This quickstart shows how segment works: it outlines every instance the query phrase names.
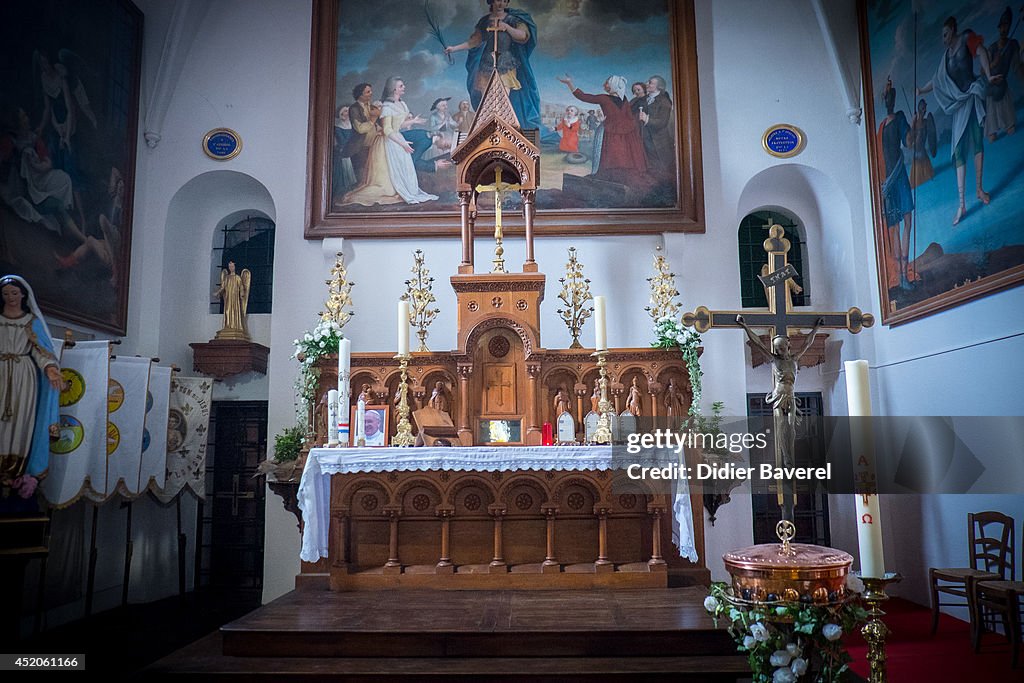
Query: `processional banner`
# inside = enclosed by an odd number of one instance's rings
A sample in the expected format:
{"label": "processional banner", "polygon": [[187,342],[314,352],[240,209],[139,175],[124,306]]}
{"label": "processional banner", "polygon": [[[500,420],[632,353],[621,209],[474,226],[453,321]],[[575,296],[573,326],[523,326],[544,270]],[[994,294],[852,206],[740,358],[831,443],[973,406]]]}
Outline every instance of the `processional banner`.
{"label": "processional banner", "polygon": [[51,445],[49,474],[41,483],[43,494],[50,504],[59,507],[69,506],[83,494],[87,477],[100,477],[94,480],[105,484],[106,472],[109,364],[109,341],[78,341],[74,347],[65,348],[60,356],[61,373],[66,387],[59,396],[59,439]]}
{"label": "processional banner", "polygon": [[212,387],[210,380],[203,378],[178,377],[171,380],[170,404],[168,420],[167,443],[166,480],[162,488],[153,487],[154,496],[163,503],[168,503],[184,489],[189,488],[199,498],[205,498],[205,461],[208,425],[211,405]]}
{"label": "processional banner", "polygon": [[109,413],[107,438],[107,474],[104,495],[109,497],[116,493],[130,499],[137,497],[141,492],[138,488],[142,451],[150,370],[152,363],[149,358],[129,357],[116,357],[111,361],[108,406]]}
{"label": "processional banner", "polygon": [[142,458],[137,490],[141,492],[152,486],[158,488],[163,487],[166,479],[167,441],[172,368],[153,365],[150,372],[149,391],[147,396],[145,425],[143,437]]}

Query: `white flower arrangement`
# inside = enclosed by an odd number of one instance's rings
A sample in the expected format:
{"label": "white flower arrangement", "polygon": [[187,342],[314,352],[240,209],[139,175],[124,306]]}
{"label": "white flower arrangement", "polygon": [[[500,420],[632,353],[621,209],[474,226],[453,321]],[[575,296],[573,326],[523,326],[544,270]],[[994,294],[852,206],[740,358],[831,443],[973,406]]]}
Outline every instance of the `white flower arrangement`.
{"label": "white flower arrangement", "polygon": [[701,338],[697,332],[684,328],[680,323],[668,316],[662,316],[656,320],[653,329],[655,340],[651,343],[654,348],[678,348],[684,357],[690,379],[693,395],[689,411],[691,416],[699,415],[702,392],[702,372],[699,359],[699,350]]}
{"label": "white flower arrangement", "polygon": [[335,320],[321,319],[314,328],[293,341],[294,351],[291,358],[299,361],[300,365],[299,373],[295,385],[297,400],[295,405],[299,424],[307,424],[309,411],[316,399],[316,393],[319,377],[318,361],[325,355],[337,353],[341,336],[341,326]]}
{"label": "white flower arrangement", "polygon": [[720,618],[728,620],[728,630],[741,650],[746,652],[755,683],[798,683],[805,681],[836,683],[845,679],[850,657],[842,643],[842,636],[866,621],[868,616],[859,599],[858,580],[847,581],[848,593],[846,599],[835,603],[817,604],[806,602],[786,602],[758,603],[739,600],[730,585],[720,582],[713,583],[704,604],[716,623]]}

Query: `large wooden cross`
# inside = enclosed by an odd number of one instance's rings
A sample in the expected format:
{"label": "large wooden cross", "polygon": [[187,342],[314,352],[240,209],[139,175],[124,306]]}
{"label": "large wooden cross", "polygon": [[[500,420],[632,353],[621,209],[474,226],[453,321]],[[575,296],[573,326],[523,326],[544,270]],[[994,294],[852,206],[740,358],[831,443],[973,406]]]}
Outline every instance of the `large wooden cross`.
{"label": "large wooden cross", "polygon": [[495,166],[495,182],[490,185],[477,185],[475,189],[477,193],[492,191],[495,196],[495,229],[494,238],[496,242],[496,246],[493,272],[501,273],[505,272],[503,255],[502,210],[501,205],[506,193],[510,191],[518,191],[522,189],[522,185],[503,182],[501,166]]}
{"label": "large wooden cross", "polygon": [[[702,306],[683,315],[682,322],[702,333],[714,328],[743,328],[745,324],[752,328],[766,328],[770,330],[769,346],[760,345],[767,352],[772,350],[775,337],[789,338],[790,332],[808,328],[845,329],[855,334],[874,324],[874,316],[855,307],[843,312],[794,311],[792,303],[791,279],[797,275],[796,269],[787,262],[787,254],[791,247],[790,241],[784,237],[784,229],[777,224],[770,226],[769,235],[763,245],[768,256],[767,271],[760,279],[766,290],[768,310],[714,311]],[[795,447],[795,404],[786,409],[776,404],[774,414],[776,462],[792,466],[791,458]],[[791,392],[799,358],[813,340],[813,333],[799,352],[791,355],[787,353],[781,361],[776,356],[773,368],[773,395],[778,398],[780,375],[790,375],[788,387]],[[785,519],[793,520],[793,508],[795,504],[795,488],[791,482],[784,482],[790,495],[785,495],[782,485],[778,490],[778,499]],[[751,340],[757,343],[757,337],[750,334]]]}

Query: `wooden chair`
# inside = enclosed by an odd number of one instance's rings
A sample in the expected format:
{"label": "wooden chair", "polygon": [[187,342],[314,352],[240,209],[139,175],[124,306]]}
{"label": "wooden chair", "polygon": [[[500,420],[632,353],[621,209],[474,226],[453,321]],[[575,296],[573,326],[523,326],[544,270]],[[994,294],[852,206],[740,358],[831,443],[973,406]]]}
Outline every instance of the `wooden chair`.
{"label": "wooden chair", "polygon": [[[996,614],[1001,617],[1005,633],[1012,646],[1012,667],[1017,668],[1019,657],[1019,647],[1022,635],[1022,622],[1021,607],[1024,600],[1024,581],[1016,581],[1013,567],[1008,568],[1008,578],[1001,580],[985,580],[974,578],[968,578],[968,598],[971,621],[971,629],[974,652],[979,653],[981,636],[985,628],[986,620],[994,623]],[[1022,551],[1022,573],[1024,573],[1024,551]]]}
{"label": "wooden chair", "polygon": [[[969,606],[969,582],[993,580],[1000,581],[1007,579],[1007,570],[1011,581],[1014,577],[1014,519],[994,510],[968,514],[968,524],[970,567],[960,568],[929,568],[929,574],[932,614],[932,636],[937,631],[940,606]],[[940,592],[962,598],[964,602],[940,602]]]}

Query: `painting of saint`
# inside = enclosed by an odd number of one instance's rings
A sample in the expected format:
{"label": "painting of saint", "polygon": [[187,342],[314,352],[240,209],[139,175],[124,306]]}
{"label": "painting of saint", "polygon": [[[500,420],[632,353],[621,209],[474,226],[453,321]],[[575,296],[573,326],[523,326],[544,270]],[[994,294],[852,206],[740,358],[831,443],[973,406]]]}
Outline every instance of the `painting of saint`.
{"label": "painting of saint", "polygon": [[863,0],[860,4],[866,109],[883,323],[896,324],[952,306],[1024,280],[1024,144],[1024,138],[1016,134],[1016,120],[1024,105],[1020,45],[1012,36],[1013,11],[997,0],[967,3],[948,0],[919,5],[908,1]]}
{"label": "painting of saint", "polygon": [[[339,108],[352,105],[354,88],[363,87],[381,93],[392,78],[404,81],[404,119],[397,135],[387,134],[413,163],[416,192],[404,195],[371,174],[374,169],[350,154],[356,185],[335,181],[345,150],[334,142],[333,131],[323,154],[325,191],[309,190],[323,199],[322,219],[369,226],[377,215],[383,227],[393,224],[394,215],[418,217],[449,215],[459,209],[450,152],[469,131],[487,83],[495,73],[506,90],[520,129],[536,132],[542,171],[536,202],[542,227],[546,211],[582,211],[605,217],[609,209],[676,211],[678,225],[703,221],[682,199],[699,194],[681,184],[693,174],[678,172],[683,164],[689,169],[695,160],[680,155],[680,121],[695,120],[679,105],[696,103],[696,78],[684,69],[685,58],[673,63],[673,53],[694,47],[682,35],[692,14],[692,3],[666,0],[639,0],[626,4],[592,0],[555,4],[544,0],[426,0],[422,12],[409,12],[406,0],[384,0],[371,6],[351,0],[316,0],[313,15],[331,23],[323,33],[334,37],[331,63],[323,63],[334,85],[329,109],[332,120]],[[619,83],[644,83],[644,105],[638,108],[624,86],[612,94],[620,103],[605,102],[610,75]],[[316,97],[323,82],[314,69],[310,99],[314,109],[328,101]],[[387,119],[378,116],[368,137],[381,136]],[[386,101],[371,100],[364,105],[369,120],[374,101],[385,107]],[[578,93],[561,85],[571,75]],[[436,125],[439,116],[452,120],[446,128]],[[355,131],[357,118],[350,111],[349,118]],[[601,100],[580,100],[580,94]]]}
{"label": "painting of saint", "polygon": [[126,328],[129,263],[139,84],[142,15],[129,0],[99,0],[95,3],[56,0],[44,6],[29,0],[13,0],[0,4],[0,24],[19,27],[0,48],[0,269],[31,277],[41,309],[60,318],[123,334]]}

